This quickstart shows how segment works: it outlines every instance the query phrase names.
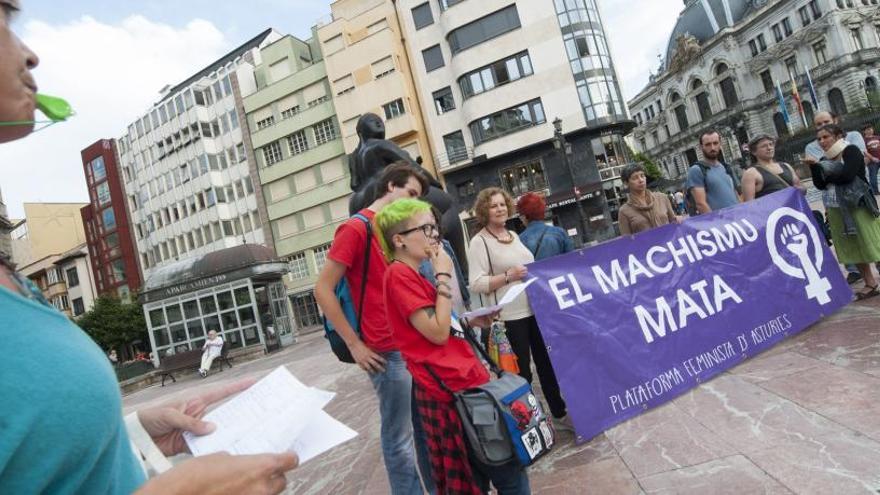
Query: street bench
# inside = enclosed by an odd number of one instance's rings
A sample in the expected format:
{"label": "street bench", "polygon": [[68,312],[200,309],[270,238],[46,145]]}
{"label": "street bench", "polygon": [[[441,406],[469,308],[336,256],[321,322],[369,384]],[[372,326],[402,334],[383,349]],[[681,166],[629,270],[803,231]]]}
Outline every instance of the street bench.
{"label": "street bench", "polygon": [[[191,350],[180,352],[163,358],[158,369],[161,375],[161,386],[164,386],[165,378],[170,377],[176,384],[176,380],[172,373],[183,370],[198,368],[201,364],[202,350]],[[219,371],[222,371],[224,362],[230,369],[232,366],[228,357],[228,352],[225,345],[220,354],[215,360],[219,365]]]}

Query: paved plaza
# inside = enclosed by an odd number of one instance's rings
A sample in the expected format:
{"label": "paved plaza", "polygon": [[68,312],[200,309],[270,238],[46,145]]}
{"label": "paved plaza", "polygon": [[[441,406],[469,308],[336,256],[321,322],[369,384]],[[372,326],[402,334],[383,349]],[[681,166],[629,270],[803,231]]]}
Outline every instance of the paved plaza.
{"label": "paved plaza", "polygon": [[[620,425],[582,445],[575,445],[572,436],[565,435],[551,454],[529,470],[534,493],[569,494],[623,494],[656,493],[744,494],[759,493],[837,494],[880,493],[880,298],[853,304],[798,335],[663,406]],[[319,333],[303,336],[299,343],[269,356],[239,365],[201,380],[193,374],[164,387],[155,386],[124,397],[125,412],[244,377],[259,377],[284,364],[305,383],[338,393],[326,411],[358,431],[360,436],[289,473],[288,494],[386,494],[388,487],[380,453],[377,403],[367,377],[355,367],[337,363]]]}

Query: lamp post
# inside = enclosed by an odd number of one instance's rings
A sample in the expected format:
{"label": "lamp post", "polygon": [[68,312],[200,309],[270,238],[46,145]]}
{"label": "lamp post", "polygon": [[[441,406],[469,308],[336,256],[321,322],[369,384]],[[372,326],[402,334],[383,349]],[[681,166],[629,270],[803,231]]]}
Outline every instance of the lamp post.
{"label": "lamp post", "polygon": [[580,192],[575,181],[575,176],[568,156],[571,148],[571,146],[566,140],[562,130],[562,120],[557,117],[552,122],[554,129],[554,148],[561,153],[564,166],[568,172],[572,186],[572,190],[577,208],[579,221],[577,242],[578,240],[578,247],[582,246],[584,242],[586,229],[586,215],[583,209],[580,198]]}

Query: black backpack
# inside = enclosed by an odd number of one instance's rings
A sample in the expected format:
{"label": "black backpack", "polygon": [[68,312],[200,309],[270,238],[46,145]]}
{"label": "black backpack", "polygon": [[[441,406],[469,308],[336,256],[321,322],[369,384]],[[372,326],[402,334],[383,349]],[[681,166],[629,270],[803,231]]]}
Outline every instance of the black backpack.
{"label": "black backpack", "polygon": [[[692,194],[692,188],[688,188],[685,195],[685,207],[688,215],[695,216],[700,214],[696,206],[695,200]],[[726,174],[731,178],[734,189],[738,192],[740,186],[735,174],[729,164],[725,162],[721,162]],[[709,171],[710,167],[701,161],[698,161],[693,164],[698,166],[704,178],[706,192],[707,196],[709,192],[709,183],[705,180]]]}

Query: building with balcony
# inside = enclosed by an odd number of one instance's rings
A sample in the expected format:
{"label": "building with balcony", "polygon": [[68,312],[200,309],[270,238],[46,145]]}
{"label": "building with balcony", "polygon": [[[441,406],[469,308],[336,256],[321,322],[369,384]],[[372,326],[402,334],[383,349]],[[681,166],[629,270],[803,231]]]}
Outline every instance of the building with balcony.
{"label": "building with balcony", "polygon": [[135,234],[139,262],[146,283],[157,269],[177,261],[244,244],[273,245],[261,189],[254,187],[257,166],[244,116],[241,82],[237,72],[243,67],[247,75],[260,60],[260,48],[278,40],[281,36],[270,28],[241,45],[179,84],[164,90],[159,101],[128,127],[128,132],[117,141],[128,209]]}
{"label": "building with balcony", "polygon": [[[741,147],[752,136],[763,133],[786,138],[810,126],[816,109],[812,103],[806,73],[808,69],[822,110],[832,110],[842,116],[872,104],[869,96],[877,97],[877,84],[880,77],[880,11],[877,0],[784,0],[773,2],[758,2],[743,0],[687,1],[672,32],[663,63],[648,85],[628,104],[638,125],[633,135],[636,148],[654,158],[670,178],[682,178],[691,164],[702,157],[697,137],[705,129],[716,127],[723,136],[723,154],[730,161],[743,159]],[[790,121],[786,123],[776,96],[777,82],[781,87]],[[804,110],[803,119],[791,94],[792,81],[798,87]]]}
{"label": "building with balcony", "polygon": [[243,103],[254,149],[260,185],[266,201],[268,218],[277,255],[289,263],[290,270],[284,280],[293,309],[294,322],[300,332],[320,328],[321,321],[313,292],[314,284],[321,269],[336,227],[348,218],[349,174],[344,147],[324,61],[316,37],[303,41],[291,36],[285,36],[261,49],[261,62],[254,67],[247,90],[243,92]]}
{"label": "building with balcony", "polygon": [[359,118],[366,113],[378,114],[385,121],[386,138],[395,142],[414,159],[421,157],[422,167],[434,174],[433,152],[426,134],[422,112],[407,56],[407,47],[401,42],[402,34],[393,0],[337,0],[331,4],[331,17],[318,23],[317,34],[331,91],[326,97],[333,99],[341,129],[345,153],[351,153],[358,144],[356,125]]}
{"label": "building with balcony", "polygon": [[86,244],[82,244],[65,252],[46,256],[27,265],[17,267],[20,273],[26,276],[38,286],[47,300],[57,309],[72,318],[77,318],[92,308],[97,295],[93,277],[93,272]]}
{"label": "building with balcony", "polygon": [[8,218],[7,209],[2,197],[2,193],[0,193],[0,256],[12,257],[12,242],[11,233],[16,224]]}
{"label": "building with balcony", "polygon": [[[515,197],[532,190],[545,194],[552,219],[580,241],[592,241],[612,237],[621,188],[618,169],[631,159],[623,137],[633,125],[623,100],[597,0],[482,0],[398,0],[396,4],[435,155],[435,163],[450,192],[466,207],[471,206],[479,189],[500,185]],[[476,229],[475,220],[466,213],[463,218],[471,234]],[[559,119],[561,133],[556,139],[553,122]],[[580,217],[578,201],[583,209],[585,218]]]}
{"label": "building with balcony", "polygon": [[98,294],[115,296],[128,301],[131,295],[139,290],[141,283],[141,276],[137,261],[137,251],[126,205],[126,196],[117,159],[116,141],[109,139],[101,139],[81,151],[83,167],[91,203],[80,210],[91,265]]}

